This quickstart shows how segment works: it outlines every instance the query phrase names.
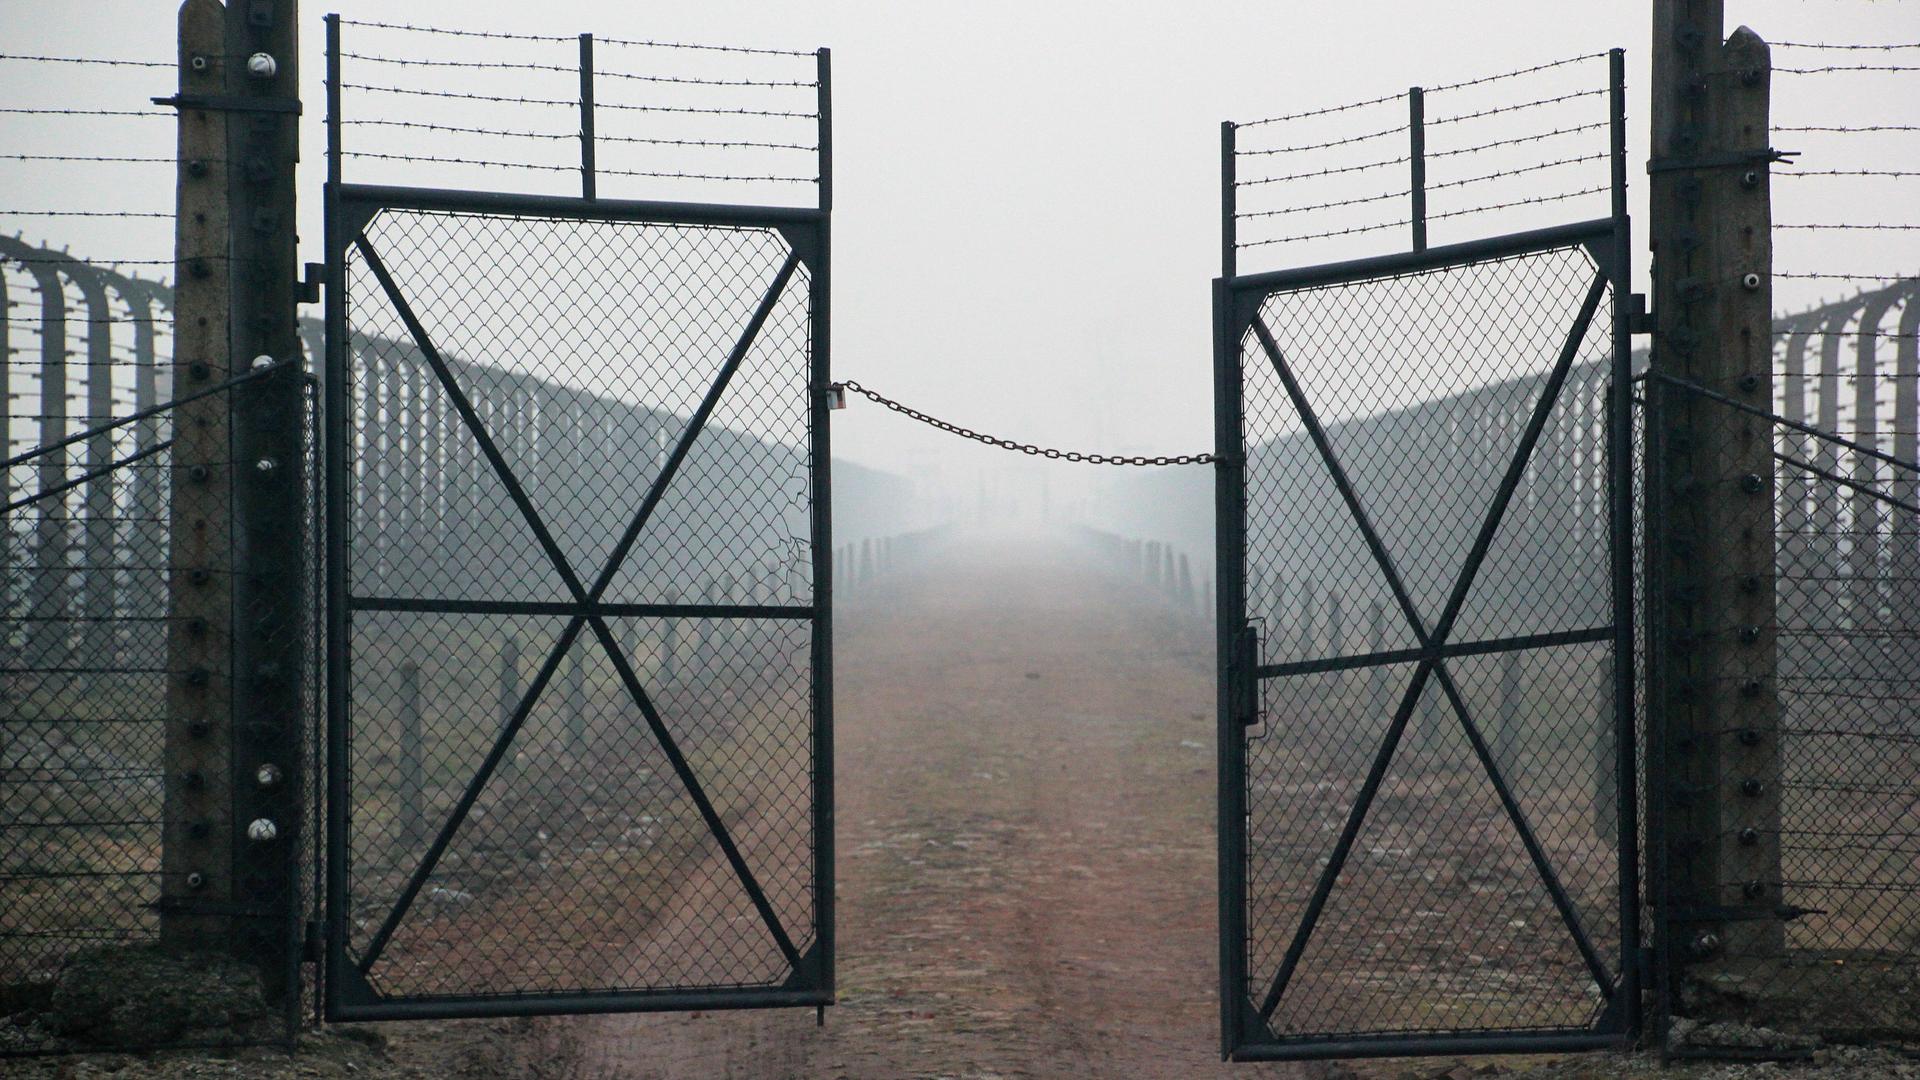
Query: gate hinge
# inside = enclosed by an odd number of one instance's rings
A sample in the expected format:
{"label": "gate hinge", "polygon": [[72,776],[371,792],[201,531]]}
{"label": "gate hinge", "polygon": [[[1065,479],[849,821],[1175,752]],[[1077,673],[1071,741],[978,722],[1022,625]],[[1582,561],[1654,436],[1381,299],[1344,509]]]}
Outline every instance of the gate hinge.
{"label": "gate hinge", "polygon": [[306,921],[301,945],[301,958],[302,962],[319,964],[324,956],[325,926],[324,921],[315,919]]}
{"label": "gate hinge", "polygon": [[1646,294],[1634,293],[1628,297],[1628,329],[1630,334],[1637,335],[1651,334],[1655,332],[1655,325],[1653,315],[1649,310]]}
{"label": "gate hinge", "polygon": [[1674,908],[1669,913],[1669,918],[1675,922],[1692,923],[1709,923],[1755,921],[1792,921],[1809,914],[1827,914],[1826,910],[1804,908],[1791,905],[1774,906],[1714,906]]}
{"label": "gate hinge", "polygon": [[326,275],[326,265],[322,263],[305,263],[303,276],[298,283],[298,302],[306,304],[318,303],[321,298],[322,289]]}
{"label": "gate hinge", "polygon": [[1702,155],[1651,158],[1645,168],[1649,175],[1672,171],[1686,171],[1767,163],[1788,163],[1792,157],[1798,156],[1799,151],[1786,151],[1769,147]]}
{"label": "gate hinge", "polygon": [[283,916],[283,912],[266,905],[211,899],[183,897],[163,897],[144,905],[148,909],[165,914],[220,916],[235,918],[277,918]]}
{"label": "gate hinge", "polygon": [[154,104],[178,108],[233,112],[259,112],[299,115],[303,112],[301,100],[297,98],[259,97],[228,95],[177,94],[172,96],[151,98]]}

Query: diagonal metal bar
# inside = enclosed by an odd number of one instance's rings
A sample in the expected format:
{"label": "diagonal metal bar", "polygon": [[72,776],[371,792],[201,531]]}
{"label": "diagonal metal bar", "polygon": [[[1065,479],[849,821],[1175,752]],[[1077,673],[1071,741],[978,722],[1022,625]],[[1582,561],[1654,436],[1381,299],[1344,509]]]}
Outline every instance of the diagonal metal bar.
{"label": "diagonal metal bar", "polygon": [[1349,477],[1335,452],[1315,410],[1305,396],[1276,341],[1262,318],[1255,316],[1252,326],[1309,436],[1327,469],[1403,613],[1423,648],[1430,645],[1420,615],[1391,557],[1361,502]]}
{"label": "diagonal metal bar", "polygon": [[1306,908],[1259,1009],[1261,1020],[1270,1020],[1294,974],[1336,880],[1347,859],[1394,756],[1432,667],[1430,660],[1418,665],[1350,808],[1335,846],[1310,895]]}
{"label": "diagonal metal bar", "polygon": [[512,714],[496,735],[488,754],[469,781],[461,796],[408,881],[400,896],[369,942],[357,965],[362,975],[369,972],[405,917],[475,803],[508,751],[536,701],[585,624],[584,618],[576,617],[570,620],[516,706]]}
{"label": "diagonal metal bar", "polygon": [[435,374],[443,389],[477,442],[483,454],[507,489],[509,496],[531,529],[556,570],[576,599],[585,602],[587,598],[583,586],[468,399],[382,261],[363,234],[355,238],[355,244]]}
{"label": "diagonal metal bar", "polygon": [[798,951],[722,820],[628,662],[626,656],[602,618],[597,615],[590,617],[592,629],[611,659],[619,676],[647,723],[746,892],[789,964],[797,967],[801,961]]}
{"label": "diagonal metal bar", "polygon": [[[1350,810],[1334,849],[1316,884],[1279,968],[1262,1003],[1259,1016],[1270,1020],[1316,927],[1327,898],[1344,866],[1397,748],[1408,719],[1433,664],[1424,660],[1418,667]],[[1305,396],[1264,320],[1256,316],[1251,323],[1289,398],[1396,599],[1423,649],[1431,645],[1412,599],[1336,454],[1310,402]]]}
{"label": "diagonal metal bar", "polygon": [[1605,276],[1596,274],[1539,397],[1467,557],[1432,635],[1435,640],[1443,642],[1447,639],[1482,566],[1554,407],[1604,294],[1607,283]]}
{"label": "diagonal metal bar", "polygon": [[1551,864],[1530,823],[1486,743],[1478,726],[1472,720],[1463,697],[1445,669],[1439,671],[1440,683],[1457,716],[1475,754],[1494,787],[1501,804],[1519,836],[1536,872],[1546,887],[1557,911],[1603,996],[1611,1000],[1615,985],[1614,977],[1592,943],[1567,892]]}
{"label": "diagonal metal bar", "polygon": [[673,450],[610,556],[606,566],[592,587],[590,599],[597,602],[611,584],[694,443],[697,439],[799,264],[799,251],[791,251],[764,294]]}

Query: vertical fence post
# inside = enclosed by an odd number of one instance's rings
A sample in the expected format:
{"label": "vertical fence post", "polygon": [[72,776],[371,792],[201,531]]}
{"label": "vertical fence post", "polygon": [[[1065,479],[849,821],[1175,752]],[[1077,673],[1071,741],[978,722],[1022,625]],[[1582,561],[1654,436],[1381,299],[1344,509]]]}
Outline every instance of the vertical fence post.
{"label": "vertical fence post", "polygon": [[584,199],[595,199],[597,195],[595,128],[593,39],[590,33],[581,33],[579,37],[579,104],[582,190]]}
{"label": "vertical fence post", "polygon": [[[1721,4],[1692,0],[1655,0],[1652,160],[1649,166],[1655,326],[1648,413],[1648,528],[1650,793],[1662,801],[1652,851],[1656,948],[1667,971],[1738,978],[1782,950],[1779,829],[1780,758],[1775,674],[1775,479],[1772,426],[1661,381],[1665,377],[1688,381],[1770,411],[1773,405],[1769,160],[1769,58],[1766,44],[1744,27],[1722,43]],[[1663,1013],[1679,986],[1669,977],[1661,987]]]}
{"label": "vertical fence post", "polygon": [[398,796],[399,835],[401,847],[409,853],[416,851],[426,838],[426,813],[425,809],[426,767],[425,737],[421,703],[421,673],[418,664],[404,664],[399,667]]}
{"label": "vertical fence post", "polygon": [[1410,216],[1412,235],[1412,250],[1417,252],[1427,250],[1427,227],[1424,128],[1424,93],[1421,87],[1411,87],[1408,93],[1409,116]]}
{"label": "vertical fence post", "polygon": [[[168,561],[168,719],[165,738],[160,932],[163,945],[185,949],[215,948],[228,941],[231,919],[213,910],[236,900],[230,869],[234,837],[228,825],[232,723],[227,651],[231,640],[231,504],[224,463],[229,459],[227,402],[213,394],[174,409]],[[178,113],[175,328],[176,393],[191,393],[229,378],[227,245],[228,233],[227,170],[210,166],[226,158],[228,118],[223,111],[181,108]],[[224,92],[224,14],[218,0],[188,0],[179,10],[179,92],[214,96]]]}
{"label": "vertical fence post", "polygon": [[[233,871],[238,898],[264,917],[234,920],[234,951],[259,965],[270,999],[297,1004],[299,992],[300,865],[304,821],[305,723],[309,669],[308,624],[308,398],[302,373],[288,367],[233,391],[228,400],[235,559],[232,590],[233,804],[228,827],[234,831]],[[228,123],[224,150],[231,259],[220,270],[230,278],[227,352],[234,366],[298,361],[302,354],[296,318],[298,300],[295,170],[299,148],[299,114],[279,107],[299,95],[298,3],[271,4],[227,4],[221,58],[227,96],[265,107]],[[259,779],[270,770],[280,778],[271,784]]]}

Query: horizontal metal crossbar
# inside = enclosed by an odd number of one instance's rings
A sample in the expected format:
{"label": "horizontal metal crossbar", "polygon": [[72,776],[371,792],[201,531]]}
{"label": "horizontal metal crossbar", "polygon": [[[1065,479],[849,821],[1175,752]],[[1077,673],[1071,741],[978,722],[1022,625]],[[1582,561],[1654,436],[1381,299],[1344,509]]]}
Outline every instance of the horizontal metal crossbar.
{"label": "horizontal metal crossbar", "polygon": [[1235,290],[1265,293],[1340,284],[1421,271],[1435,270],[1467,263],[1541,252],[1583,243],[1612,240],[1616,225],[1610,218],[1589,221],[1428,248],[1421,250],[1227,278],[1227,284]]}
{"label": "horizontal metal crossbar", "polygon": [[812,207],[802,207],[609,199],[343,183],[338,186],[338,196],[345,202],[360,203],[380,209],[534,215],[597,221],[640,221],[691,225],[768,226],[819,223],[827,219],[827,213]]}
{"label": "horizontal metal crossbar", "polygon": [[1433,661],[1459,657],[1501,653],[1607,641],[1612,638],[1616,628],[1610,625],[1585,629],[1456,643],[1275,664],[1260,665],[1255,671],[1256,677],[1264,679],[1412,662]]}
{"label": "horizontal metal crossbar", "polygon": [[548,616],[592,618],[712,618],[805,620],[814,617],[818,609],[810,605],[683,604],[667,603],[605,603],[489,601],[441,598],[369,597],[348,597],[349,610],[451,614]]}

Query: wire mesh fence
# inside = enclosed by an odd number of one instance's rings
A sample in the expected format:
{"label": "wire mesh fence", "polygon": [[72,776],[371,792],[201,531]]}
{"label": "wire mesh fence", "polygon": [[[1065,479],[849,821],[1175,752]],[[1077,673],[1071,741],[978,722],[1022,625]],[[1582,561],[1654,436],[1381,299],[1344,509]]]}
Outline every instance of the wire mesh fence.
{"label": "wire mesh fence", "polygon": [[[1612,485],[1606,471],[1612,344],[1593,261],[1578,247],[1268,295],[1241,347],[1246,474],[1245,612],[1258,633],[1259,721],[1245,736],[1245,1005],[1274,1040],[1601,1029],[1622,984],[1621,871],[1613,661]],[[1459,646],[1443,663],[1425,657],[1435,641]],[[1476,348],[1465,326],[1499,328]]]}
{"label": "wire mesh fence", "polygon": [[[377,208],[345,257],[342,302],[351,344],[334,359],[346,408],[336,480],[344,486],[345,608],[334,616],[350,666],[335,703],[344,804],[336,806],[338,997],[349,1010],[407,1003],[626,995],[626,1000],[729,991],[808,992],[825,978],[820,819],[822,628],[816,596],[813,272],[775,228]],[[625,343],[650,343],[637,360]]]}

